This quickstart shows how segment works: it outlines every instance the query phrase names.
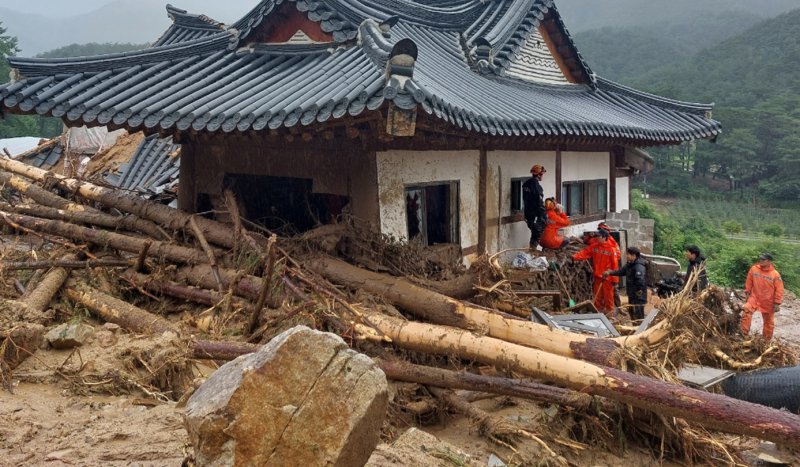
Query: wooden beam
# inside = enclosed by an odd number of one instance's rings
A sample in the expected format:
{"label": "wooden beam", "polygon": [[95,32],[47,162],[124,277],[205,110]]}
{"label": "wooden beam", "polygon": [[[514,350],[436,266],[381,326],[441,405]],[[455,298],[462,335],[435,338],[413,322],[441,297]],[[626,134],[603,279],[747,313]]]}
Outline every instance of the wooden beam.
{"label": "wooden beam", "polygon": [[478,254],[482,255],[487,253],[487,201],[488,179],[488,156],[485,147],[480,149],[479,171],[478,202]]}

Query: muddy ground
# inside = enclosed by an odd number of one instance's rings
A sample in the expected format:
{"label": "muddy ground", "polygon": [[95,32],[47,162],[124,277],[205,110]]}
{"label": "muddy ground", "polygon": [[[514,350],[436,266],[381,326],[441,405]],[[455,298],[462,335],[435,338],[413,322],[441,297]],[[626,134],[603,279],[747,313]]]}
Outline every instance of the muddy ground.
{"label": "muddy ground", "polygon": [[[0,466],[76,465],[87,466],[179,466],[185,457],[187,437],[182,425],[181,410],[173,402],[160,402],[139,395],[123,394],[112,396],[92,393],[92,386],[81,385],[58,374],[78,365],[102,365],[119,342],[98,325],[96,335],[78,352],[42,349],[15,371],[11,392],[0,389]],[[430,440],[422,442],[416,439],[393,446],[381,446],[370,465],[379,466],[397,465],[420,466],[485,465],[493,453],[511,466],[519,462],[519,457],[507,448],[486,441],[471,422],[463,417],[449,415],[420,429],[439,438],[441,446]],[[650,454],[634,447],[624,451],[595,446],[574,455],[569,459],[573,465],[600,466],[620,466],[679,465],[657,460]],[[776,336],[800,350],[800,300],[790,293],[777,319]],[[542,408],[526,402],[511,405],[499,403],[499,399],[488,399],[478,403],[481,408],[492,414],[524,422],[535,429]],[[135,344],[137,337],[121,335],[117,339]],[[760,331],[761,322],[757,314],[752,329]],[[199,375],[209,369],[196,369]]]}

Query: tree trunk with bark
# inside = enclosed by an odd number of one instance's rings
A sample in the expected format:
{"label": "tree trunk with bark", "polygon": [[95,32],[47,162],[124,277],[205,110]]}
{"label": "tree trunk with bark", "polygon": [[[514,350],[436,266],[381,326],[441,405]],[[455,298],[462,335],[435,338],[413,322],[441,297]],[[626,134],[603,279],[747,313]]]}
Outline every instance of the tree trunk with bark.
{"label": "tree trunk with bark", "polygon": [[[541,402],[551,403],[583,410],[589,409],[597,400],[590,395],[571,390],[534,382],[500,377],[486,376],[465,372],[459,372],[437,368],[418,365],[396,360],[388,361],[383,360],[378,363],[388,379],[399,381],[451,389],[460,389],[521,398]],[[610,408],[611,404],[605,404]]]}
{"label": "tree trunk with bark", "polygon": [[218,292],[201,288],[181,285],[176,283],[132,271],[127,271],[121,275],[130,282],[151,292],[182,299],[209,306],[213,306],[218,304],[225,298],[224,295]]}
{"label": "tree trunk with bark", "polygon": [[181,263],[202,263],[207,261],[207,257],[202,251],[178,245],[174,245],[159,241],[144,239],[102,230],[97,230],[55,220],[42,219],[18,214],[8,213],[0,211],[3,221],[14,228],[13,223],[37,232],[60,236],[74,240],[91,243],[103,247],[110,247],[133,253],[139,253],[144,247],[145,243],[150,242],[151,246],[148,251],[149,256]]}
{"label": "tree trunk with bark", "polygon": [[[229,269],[222,268],[218,270],[220,279],[225,290],[231,289],[232,285],[235,294],[248,299],[257,300],[264,283],[263,279],[255,276],[245,274]],[[217,287],[217,284],[213,268],[206,264],[197,264],[190,266],[186,266],[178,269],[175,274],[175,278],[180,281],[189,283],[202,288],[213,289]]]}

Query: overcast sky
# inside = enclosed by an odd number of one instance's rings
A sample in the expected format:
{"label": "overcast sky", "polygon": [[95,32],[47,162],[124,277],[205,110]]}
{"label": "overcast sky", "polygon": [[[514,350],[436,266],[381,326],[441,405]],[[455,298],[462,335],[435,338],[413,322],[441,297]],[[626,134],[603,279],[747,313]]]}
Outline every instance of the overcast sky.
{"label": "overcast sky", "polygon": [[[41,15],[51,17],[61,17],[85,14],[96,10],[114,2],[116,0],[0,0],[0,7],[24,13]],[[164,12],[164,4],[170,3],[179,8],[185,9],[192,12],[205,14],[223,22],[229,23],[238,19],[257,4],[257,0],[164,0],[160,2],[152,2],[144,1],[140,3],[143,9],[156,9],[160,12]]]}

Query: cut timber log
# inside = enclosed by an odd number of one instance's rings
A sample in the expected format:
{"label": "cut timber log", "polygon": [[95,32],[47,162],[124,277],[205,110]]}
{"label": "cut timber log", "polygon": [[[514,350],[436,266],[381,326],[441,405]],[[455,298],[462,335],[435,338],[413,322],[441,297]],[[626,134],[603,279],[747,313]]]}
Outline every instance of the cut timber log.
{"label": "cut timber log", "polygon": [[[138,231],[157,238],[164,238],[165,234],[152,222],[131,215],[123,216],[116,216],[105,213],[92,207],[71,202],[22,178],[0,170],[0,183],[8,185],[37,202],[41,206],[31,205],[16,205],[11,208],[14,212],[59,220],[71,220],[88,223],[109,228],[121,228],[127,230]],[[4,202],[2,209],[10,210]]]}
{"label": "cut timber log", "polygon": [[669,417],[676,417],[720,431],[751,436],[796,448],[800,446],[800,416],[719,395],[624,372],[616,369],[552,354],[488,337],[479,336],[464,330],[434,325],[411,322],[372,313],[368,315],[371,323],[392,340],[394,345],[407,350],[464,358],[492,365],[556,383],[581,392],[601,396]]}
{"label": "cut timber log", "polygon": [[140,334],[154,334],[159,335],[169,331],[179,334],[168,321],[161,317],[148,312],[100,291],[73,280],[68,282],[64,294],[71,300],[81,304],[102,320],[116,324],[129,331]]}
{"label": "cut timber log", "polygon": [[102,230],[97,230],[55,220],[42,219],[34,217],[0,211],[0,215],[6,223],[10,221],[19,225],[37,232],[69,238],[73,240],[86,242],[105,247],[107,246],[132,253],[137,253],[143,250],[145,243],[150,242],[153,243],[147,252],[150,257],[161,258],[180,263],[202,263],[208,261],[206,255],[201,251],[195,249],[153,240],[144,239]]}
{"label": "cut timber log", "polygon": [[665,325],[658,325],[639,335],[613,339],[600,339],[580,334],[568,332],[525,320],[509,319],[495,312],[462,302],[418,286],[405,279],[379,274],[361,269],[340,260],[326,257],[308,261],[303,265],[334,282],[356,289],[361,289],[377,295],[421,318],[434,323],[482,332],[496,338],[560,355],[584,359],[612,366],[618,365],[622,348],[656,343],[666,336]]}
{"label": "cut timber log", "polygon": [[[191,214],[126,193],[120,190],[105,188],[83,181],[70,178],[34,167],[12,159],[0,158],[0,168],[24,177],[41,182],[55,183],[59,187],[89,200],[101,203],[106,206],[115,208],[121,211],[134,214],[142,218],[150,220],[170,230],[179,230],[193,236],[190,224]],[[199,227],[209,242],[228,248],[234,248],[236,236],[230,226],[216,221],[201,217],[196,220]]]}

